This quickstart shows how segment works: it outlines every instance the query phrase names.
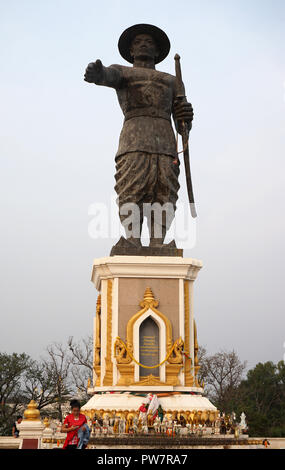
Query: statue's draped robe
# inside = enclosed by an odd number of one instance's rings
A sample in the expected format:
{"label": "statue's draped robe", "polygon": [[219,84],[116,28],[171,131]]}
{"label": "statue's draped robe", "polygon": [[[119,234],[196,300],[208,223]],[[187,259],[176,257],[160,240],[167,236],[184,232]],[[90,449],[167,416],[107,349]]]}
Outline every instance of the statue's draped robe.
{"label": "statue's draped robe", "polygon": [[[127,203],[135,203],[142,209],[143,203],[171,203],[173,208],[172,218],[166,223],[169,227],[173,217],[180,185],[178,181],[179,171],[179,164],[174,161],[177,156],[176,141],[171,122],[171,116],[173,112],[173,104],[176,97],[176,78],[172,75],[148,68],[113,65],[104,69],[104,76],[97,84],[116,88],[119,103],[125,117],[124,124],[121,132],[118,150],[116,156],[116,182],[115,189],[118,195],[119,207]],[[120,215],[122,222],[126,215]]]}

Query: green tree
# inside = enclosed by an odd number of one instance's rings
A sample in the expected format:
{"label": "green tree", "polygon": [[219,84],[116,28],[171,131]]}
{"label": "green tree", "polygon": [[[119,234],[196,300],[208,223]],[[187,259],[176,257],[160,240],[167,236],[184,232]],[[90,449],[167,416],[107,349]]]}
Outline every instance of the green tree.
{"label": "green tree", "polygon": [[252,369],[248,371],[246,379],[241,382],[235,401],[235,408],[238,413],[242,411],[246,413],[249,425],[250,436],[285,436],[285,366],[284,361],[280,361],[277,365],[270,361],[265,363],[259,363]]}
{"label": "green tree", "polygon": [[23,396],[23,384],[25,375],[31,364],[31,358],[24,353],[20,354],[15,353],[11,354],[4,353],[0,353],[0,434],[5,435],[11,434],[13,423],[15,419],[15,415],[21,413],[23,410],[24,397]]}

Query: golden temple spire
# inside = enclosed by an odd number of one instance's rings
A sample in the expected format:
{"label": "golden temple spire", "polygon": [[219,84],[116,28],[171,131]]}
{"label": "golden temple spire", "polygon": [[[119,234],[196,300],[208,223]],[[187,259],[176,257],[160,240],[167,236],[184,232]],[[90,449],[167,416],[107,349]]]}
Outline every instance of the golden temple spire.
{"label": "golden temple spire", "polygon": [[34,421],[39,421],[40,419],[40,412],[37,408],[37,405],[35,401],[33,400],[31,400],[27,407],[27,408],[24,413],[24,418],[25,420]]}

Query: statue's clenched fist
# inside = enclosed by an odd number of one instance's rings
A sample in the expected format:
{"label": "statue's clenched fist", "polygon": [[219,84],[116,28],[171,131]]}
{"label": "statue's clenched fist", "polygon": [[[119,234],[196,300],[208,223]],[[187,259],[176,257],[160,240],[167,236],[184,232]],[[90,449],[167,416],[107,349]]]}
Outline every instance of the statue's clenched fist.
{"label": "statue's clenched fist", "polygon": [[86,69],[84,77],[84,80],[90,83],[97,83],[101,81],[103,76],[103,70],[104,68],[102,63],[100,59],[97,59],[96,62],[89,63]]}
{"label": "statue's clenched fist", "polygon": [[177,123],[177,129],[180,134],[183,132],[183,122],[187,124],[188,132],[191,128],[194,115],[192,104],[186,101],[181,101],[177,100],[174,104],[174,113],[175,119]]}
{"label": "statue's clenched fist", "polygon": [[178,121],[183,120],[192,122],[194,114],[192,104],[186,101],[179,101],[177,100],[174,104],[174,110],[175,116]]}

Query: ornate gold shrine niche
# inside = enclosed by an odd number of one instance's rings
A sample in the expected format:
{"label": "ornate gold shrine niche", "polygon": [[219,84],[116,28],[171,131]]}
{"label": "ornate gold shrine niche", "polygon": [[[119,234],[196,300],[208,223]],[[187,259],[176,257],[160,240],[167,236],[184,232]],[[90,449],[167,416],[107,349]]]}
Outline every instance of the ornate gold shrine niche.
{"label": "ornate gold shrine niche", "polygon": [[112,390],[162,390],[203,390],[197,379],[198,368],[198,348],[196,328],[193,311],[193,283],[202,265],[197,260],[177,258],[115,256],[95,260],[92,279],[100,293],[97,300],[96,313],[94,324],[94,366],[93,387],[89,387],[89,393]]}
{"label": "ornate gold shrine niche", "polygon": [[181,338],[177,339],[173,344],[172,333],[172,327],[171,323],[165,315],[157,309],[159,301],[154,298],[151,288],[147,287],[143,299],[140,303],[141,309],[128,321],[127,328],[127,338],[125,343],[120,337],[116,338],[114,350],[114,355],[120,375],[118,385],[181,385],[178,377],[180,369],[183,367],[183,351],[184,343]]}

